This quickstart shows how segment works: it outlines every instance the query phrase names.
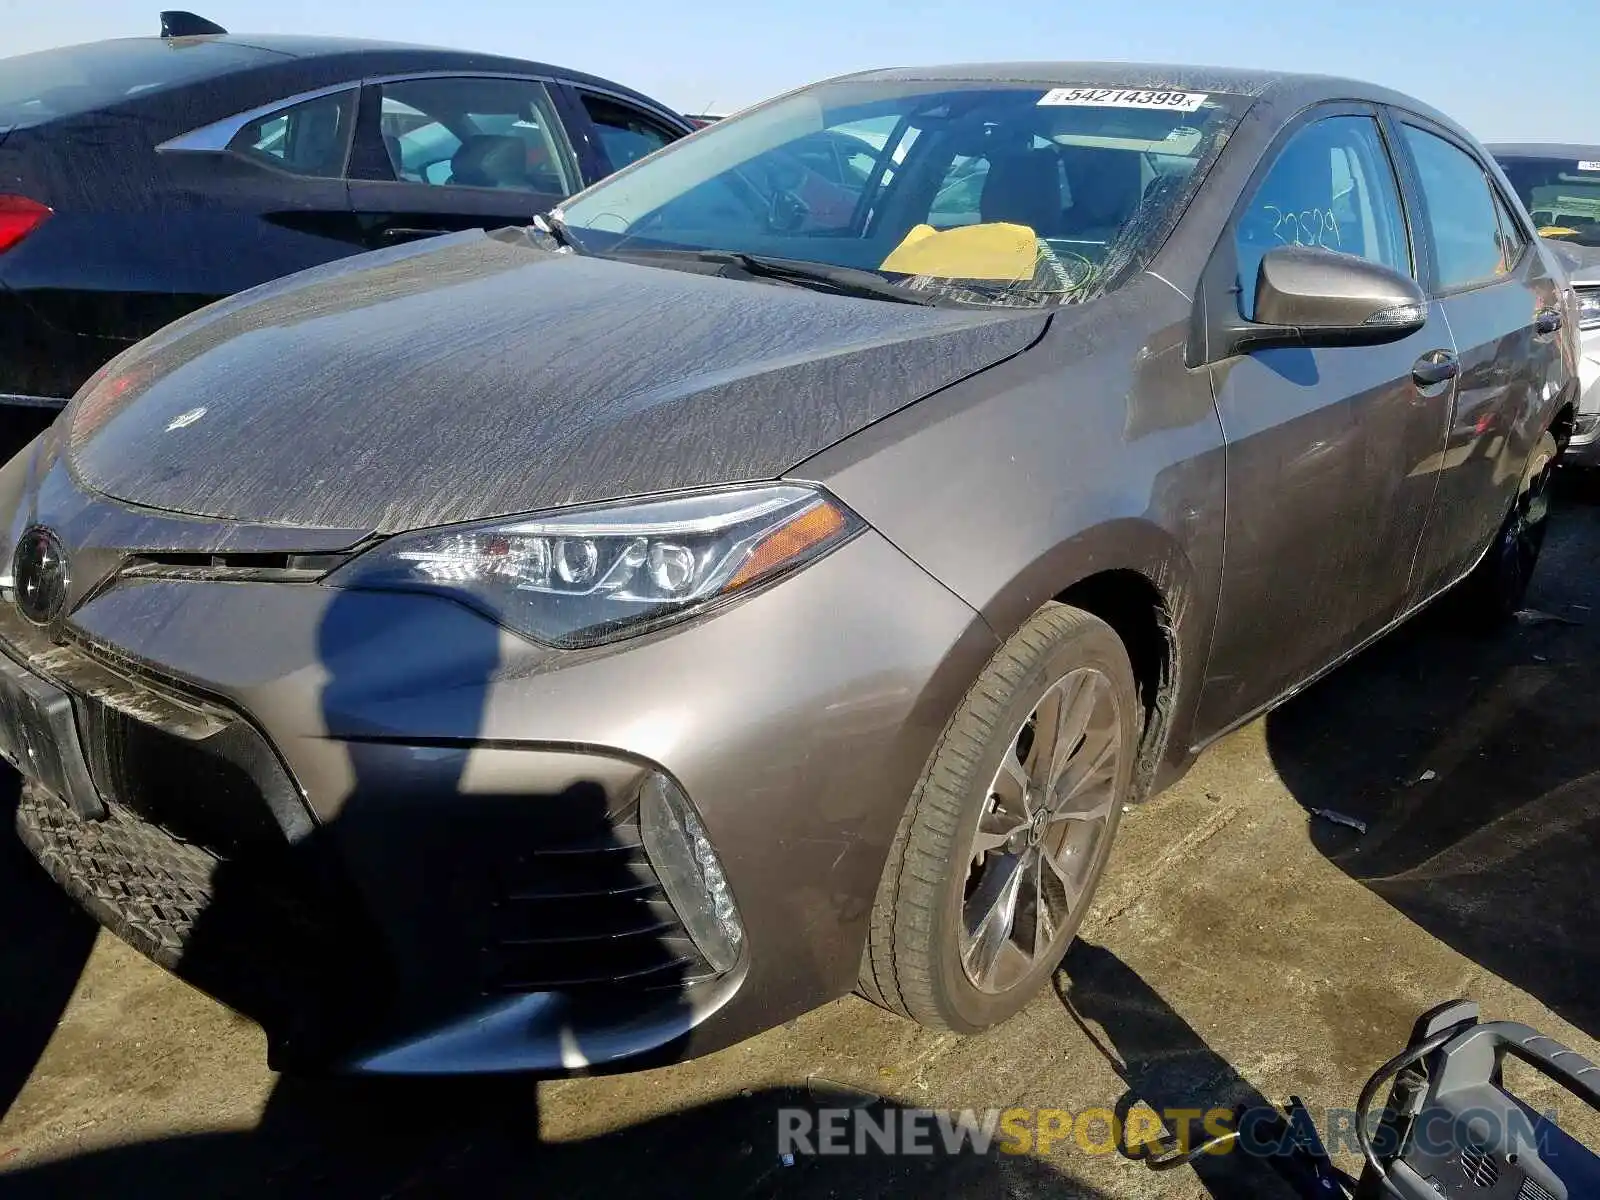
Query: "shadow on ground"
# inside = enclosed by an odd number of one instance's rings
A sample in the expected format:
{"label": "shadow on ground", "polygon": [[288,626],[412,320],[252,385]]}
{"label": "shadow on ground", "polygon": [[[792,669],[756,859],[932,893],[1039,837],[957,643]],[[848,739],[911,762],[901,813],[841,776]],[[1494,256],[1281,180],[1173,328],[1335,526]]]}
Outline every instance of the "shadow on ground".
{"label": "shadow on ground", "polygon": [[[1141,1105],[1158,1114],[1209,1112],[1213,1110],[1271,1109],[1275,1106],[1235,1070],[1143,978],[1108,949],[1080,940],[1071,948],[1056,979],[1057,992],[1072,1018],[1128,1087],[1113,1109],[1125,1131],[1131,1110]],[[1280,1197],[1292,1195],[1267,1163],[1235,1153],[1196,1160],[1192,1171],[1212,1197]],[[1189,1125],[1190,1145],[1200,1140],[1204,1131],[1198,1115]],[[1180,1134],[1169,1120],[1167,1137]],[[1188,1170],[1172,1179],[1188,1182]]]}
{"label": "shadow on ground", "polygon": [[[9,1198],[71,1196],[130,1197],[159,1193],[172,1198],[506,1196],[619,1197],[946,1197],[976,1200],[1029,1197],[1094,1200],[1102,1195],[1035,1158],[947,1153],[941,1149],[919,1156],[802,1157],[786,1168],[777,1157],[780,1108],[818,1109],[818,1100],[805,1090],[765,1090],[700,1106],[595,1139],[548,1146],[539,1139],[536,1091],[531,1083],[477,1080],[450,1082],[282,1082],[257,1128],[247,1133],[176,1137],[77,1156],[4,1177]],[[875,1124],[897,1113],[876,1105]]]}
{"label": "shadow on ground", "polygon": [[1267,718],[1267,746],[1282,780],[1308,810],[1330,809],[1368,824],[1364,834],[1311,814],[1313,841],[1332,861],[1444,943],[1532,995],[1591,1036],[1600,1036],[1600,935],[1595,931],[1594,900],[1600,879],[1600,506],[1568,503],[1558,507],[1523,619],[1498,634],[1476,635],[1460,630],[1444,613],[1426,614]]}
{"label": "shadow on ground", "polygon": [[7,1111],[27,1081],[74,990],[96,936],[96,925],[66,900],[10,833],[15,816],[19,781],[9,767],[0,762],[0,979],[6,982],[0,989],[0,1117]]}

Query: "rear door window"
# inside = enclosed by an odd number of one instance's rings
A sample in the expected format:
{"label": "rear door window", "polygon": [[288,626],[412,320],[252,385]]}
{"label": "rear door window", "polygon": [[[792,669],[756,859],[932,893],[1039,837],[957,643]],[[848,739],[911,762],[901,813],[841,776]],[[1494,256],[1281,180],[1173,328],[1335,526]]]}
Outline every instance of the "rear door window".
{"label": "rear door window", "polygon": [[316,178],[337,178],[343,176],[355,114],[357,91],[351,90],[306,100],[250,122],[235,135],[229,147],[232,152],[250,160],[297,175]]}
{"label": "rear door window", "polygon": [[1513,214],[1509,205],[1499,190],[1490,185],[1500,226],[1502,257],[1505,271],[1514,270],[1521,261],[1523,255],[1530,243],[1522,225]]}
{"label": "rear door window", "polygon": [[1494,280],[1509,270],[1495,195],[1482,164],[1452,141],[1407,123],[1401,129],[1419,176],[1437,263],[1437,286],[1445,291]]}
{"label": "rear door window", "polygon": [[539,81],[488,77],[448,77],[405,80],[381,85],[381,130],[388,160],[397,180],[443,187],[472,187],[561,195],[575,191],[575,175],[546,90]]}

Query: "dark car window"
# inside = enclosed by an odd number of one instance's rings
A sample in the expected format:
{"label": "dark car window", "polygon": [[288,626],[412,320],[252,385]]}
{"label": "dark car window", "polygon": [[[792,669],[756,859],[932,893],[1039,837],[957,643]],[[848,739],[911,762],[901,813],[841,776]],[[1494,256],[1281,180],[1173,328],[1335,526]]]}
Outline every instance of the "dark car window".
{"label": "dark car window", "polygon": [[1403,210],[1394,170],[1375,119],[1363,116],[1331,116],[1306,125],[1289,139],[1241,215],[1236,228],[1241,313],[1252,319],[1260,260],[1274,247],[1286,245],[1314,246],[1359,257],[1409,275],[1413,273]]}
{"label": "dark car window", "polygon": [[575,190],[573,176],[545,86],[534,80],[478,77],[442,77],[399,81],[381,85],[381,127],[388,158],[398,180],[440,186],[466,186],[565,195]]}
{"label": "dark car window", "polygon": [[281,56],[258,48],[225,42],[172,39],[141,38],[112,40],[59,48],[5,58],[0,64],[0,125],[20,126],[84,113],[166,89],[272,61],[281,61]]}
{"label": "dark car window", "polygon": [[1448,289],[1490,280],[1510,269],[1502,246],[1500,222],[1489,180],[1479,162],[1454,143],[1408,123],[1402,131],[1418,172],[1437,261],[1438,287]]}
{"label": "dark car window", "polygon": [[592,93],[580,92],[582,102],[602,144],[603,150],[612,168],[618,170],[678,139],[682,134],[631,106]]}
{"label": "dark car window", "polygon": [[245,157],[298,175],[322,178],[336,178],[343,175],[351,125],[354,119],[356,92],[353,88],[336,94],[310,99],[260,118],[244,126],[230,143],[230,150]]}

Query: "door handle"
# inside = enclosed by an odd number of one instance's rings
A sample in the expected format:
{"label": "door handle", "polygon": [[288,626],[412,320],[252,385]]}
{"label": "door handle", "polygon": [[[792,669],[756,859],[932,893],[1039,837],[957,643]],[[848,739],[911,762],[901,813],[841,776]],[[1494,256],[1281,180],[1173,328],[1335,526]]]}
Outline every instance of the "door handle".
{"label": "door handle", "polygon": [[1424,388],[1439,385],[1457,377],[1460,372],[1459,362],[1454,352],[1443,350],[1435,350],[1423,355],[1413,366],[1412,377],[1416,385]]}
{"label": "door handle", "polygon": [[1551,335],[1561,330],[1564,324],[1563,314],[1558,309],[1546,308],[1536,313],[1534,327],[1537,334],[1543,336]]}

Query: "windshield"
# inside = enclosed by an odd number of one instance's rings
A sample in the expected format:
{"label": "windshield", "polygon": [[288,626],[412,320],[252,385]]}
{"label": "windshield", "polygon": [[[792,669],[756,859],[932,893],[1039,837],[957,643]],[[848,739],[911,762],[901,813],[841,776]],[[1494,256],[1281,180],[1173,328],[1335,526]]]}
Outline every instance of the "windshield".
{"label": "windshield", "polygon": [[1600,246],[1600,146],[1589,159],[1532,157],[1509,157],[1499,160],[1503,171],[1532,217],[1542,235],[1589,246]]}
{"label": "windshield", "polygon": [[995,304],[1046,304],[1083,300],[1109,289],[1160,245],[1236,116],[1236,98],[1183,92],[1050,86],[1044,84],[847,80],[814,86],[718,123],[581,193],[559,213],[577,250],[601,254],[725,252],[870,272],[928,298]]}
{"label": "windshield", "polygon": [[191,82],[282,57],[251,47],[207,40],[165,39],[125,39],[70,46],[0,59],[0,126],[23,126],[87,112],[183,83]]}

